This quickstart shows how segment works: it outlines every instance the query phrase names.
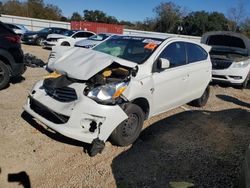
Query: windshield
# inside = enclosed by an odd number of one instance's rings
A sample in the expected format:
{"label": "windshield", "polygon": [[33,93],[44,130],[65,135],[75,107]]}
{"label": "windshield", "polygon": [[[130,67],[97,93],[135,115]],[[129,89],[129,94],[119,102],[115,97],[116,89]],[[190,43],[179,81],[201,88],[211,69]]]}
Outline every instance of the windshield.
{"label": "windshield", "polygon": [[97,34],[99,35],[94,35],[88,38],[90,40],[98,41],[102,41],[109,37],[109,35],[103,34]]}
{"label": "windshield", "polygon": [[63,32],[62,35],[69,36],[73,35],[76,31],[70,30]]}
{"label": "windshield", "polygon": [[140,64],[147,60],[149,57],[161,43],[162,43],[163,39],[148,38],[144,37],[120,36],[113,36],[92,49],[94,50],[108,54],[117,57],[127,60],[135,62],[139,64]]}

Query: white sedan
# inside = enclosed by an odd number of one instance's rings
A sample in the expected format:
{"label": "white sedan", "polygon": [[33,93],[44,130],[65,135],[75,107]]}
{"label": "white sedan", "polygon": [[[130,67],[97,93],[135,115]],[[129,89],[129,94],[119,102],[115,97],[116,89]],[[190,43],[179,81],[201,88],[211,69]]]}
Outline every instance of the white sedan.
{"label": "white sedan", "polygon": [[62,46],[74,46],[75,43],[83,39],[86,39],[94,35],[95,35],[95,33],[90,31],[72,30],[68,30],[70,31],[67,31],[62,34],[49,34],[47,38],[45,42],[44,40],[43,47],[46,48],[52,48],[52,47],[57,45]]}

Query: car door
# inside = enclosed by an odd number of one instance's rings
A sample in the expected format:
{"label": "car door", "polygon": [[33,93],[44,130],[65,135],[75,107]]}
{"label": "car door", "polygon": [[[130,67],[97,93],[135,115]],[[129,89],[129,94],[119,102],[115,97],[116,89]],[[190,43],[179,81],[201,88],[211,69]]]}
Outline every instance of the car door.
{"label": "car door", "polygon": [[188,87],[190,91],[188,94],[190,96],[186,96],[191,99],[190,100],[198,98],[202,95],[205,90],[211,79],[211,64],[209,59],[208,58],[208,54],[202,47],[197,44],[196,44],[188,42],[186,44],[187,54],[188,64],[187,68],[189,73],[189,83]]}
{"label": "car door", "polygon": [[[154,65],[152,77],[154,84],[154,88],[151,89],[153,94],[153,108],[154,114],[157,114],[167,110],[178,106],[187,102],[185,98],[186,94],[188,88],[189,74],[185,67],[187,64],[185,44],[184,42],[174,42],[165,47],[165,48],[160,54],[157,59]],[[158,70],[157,65],[159,58],[163,58],[169,60],[170,63],[170,67],[164,70]]]}

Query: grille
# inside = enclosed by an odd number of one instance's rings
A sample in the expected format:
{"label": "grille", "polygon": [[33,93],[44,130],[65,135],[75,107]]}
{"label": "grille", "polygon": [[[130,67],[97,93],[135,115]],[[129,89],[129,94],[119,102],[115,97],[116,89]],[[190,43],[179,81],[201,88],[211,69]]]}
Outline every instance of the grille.
{"label": "grille", "polygon": [[215,69],[226,69],[230,67],[232,63],[232,61],[227,60],[223,60],[214,59],[210,60],[212,61],[212,68]]}
{"label": "grille", "polygon": [[71,102],[77,100],[77,96],[76,91],[72,88],[68,87],[56,88],[51,88],[45,85],[44,84],[45,91],[49,96],[61,102]]}
{"label": "grille", "polygon": [[51,110],[37,101],[31,97],[30,98],[30,106],[32,110],[46,119],[56,124],[63,124],[68,122],[69,118],[70,117],[60,114],[59,114]]}

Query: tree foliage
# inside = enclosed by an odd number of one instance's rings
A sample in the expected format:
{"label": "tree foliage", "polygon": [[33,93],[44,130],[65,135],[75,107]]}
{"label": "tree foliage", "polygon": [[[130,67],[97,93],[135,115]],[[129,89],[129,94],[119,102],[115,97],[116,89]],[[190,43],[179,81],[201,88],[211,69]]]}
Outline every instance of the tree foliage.
{"label": "tree foliage", "polygon": [[1,3],[0,6],[1,14],[6,14],[18,16],[23,16],[37,18],[42,19],[57,20],[61,20],[62,14],[62,12],[60,8],[52,4],[45,4],[43,0],[28,0],[24,2],[23,1],[15,0],[10,0],[3,3]]}
{"label": "tree foliage", "polygon": [[[182,15],[181,7],[172,2],[165,2],[167,3],[162,3],[154,9],[155,14],[156,13],[155,23],[152,23],[154,21],[150,21],[150,23],[155,25],[153,27],[155,31],[172,33],[175,32],[178,24],[181,21]],[[149,23],[149,20],[147,20],[145,21]]]}
{"label": "tree foliage", "polygon": [[204,11],[198,11],[196,12],[192,12],[187,16],[183,19],[183,25],[184,31],[183,29],[183,34],[191,35],[200,36],[204,33],[209,31],[224,30],[228,30],[228,21],[223,14],[216,12],[209,13]]}
{"label": "tree foliage", "polygon": [[84,15],[83,18],[85,21],[96,22],[105,23],[116,24],[120,22],[113,16],[110,16],[103,12],[104,11],[96,10],[85,10],[83,11]]}
{"label": "tree foliage", "polygon": [[60,8],[52,4],[48,4],[44,3],[44,0],[9,0],[7,1],[0,1],[0,14],[7,14],[19,16],[24,16],[43,19],[66,21],[78,21],[82,20],[95,22],[125,25],[125,28],[135,29],[168,33],[176,33],[190,35],[200,36],[206,32],[210,31],[227,30],[241,32],[249,36],[250,36],[250,18],[246,18],[246,10],[242,3],[238,3],[233,7],[229,8],[227,14],[227,19],[224,14],[217,12],[210,12],[202,11],[188,12],[182,7],[171,1],[161,3],[153,9],[154,17],[147,18],[143,21],[130,22],[125,20],[119,21],[115,16],[111,16],[100,10],[84,10],[82,15],[76,11],[68,18],[64,17]]}
{"label": "tree foliage", "polygon": [[77,12],[73,12],[73,13],[70,20],[73,21],[81,21],[82,20],[82,16]]}

